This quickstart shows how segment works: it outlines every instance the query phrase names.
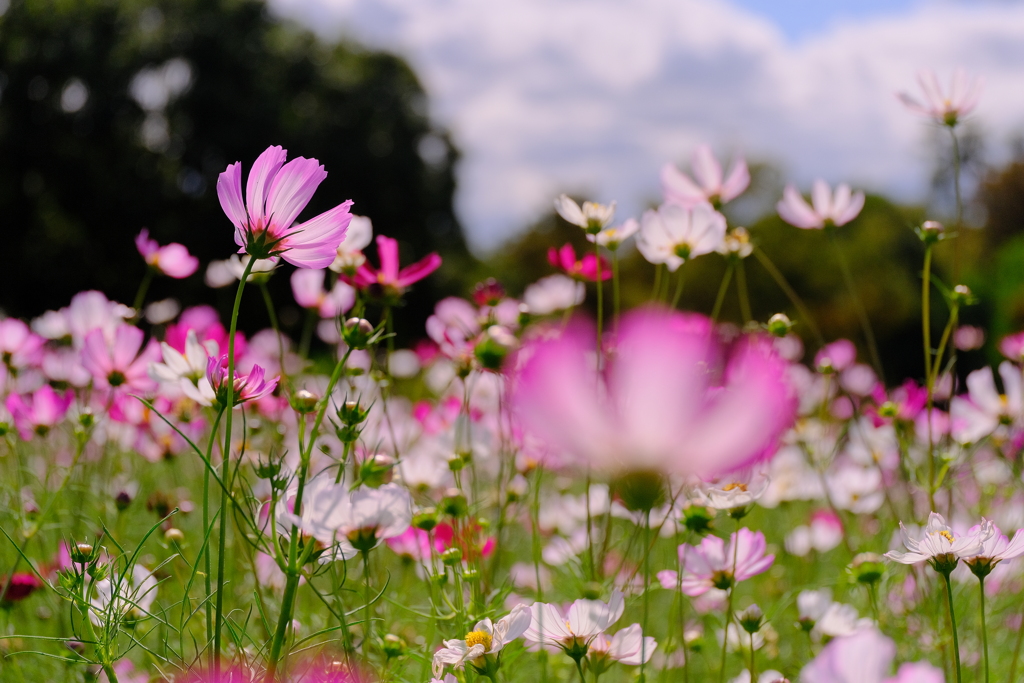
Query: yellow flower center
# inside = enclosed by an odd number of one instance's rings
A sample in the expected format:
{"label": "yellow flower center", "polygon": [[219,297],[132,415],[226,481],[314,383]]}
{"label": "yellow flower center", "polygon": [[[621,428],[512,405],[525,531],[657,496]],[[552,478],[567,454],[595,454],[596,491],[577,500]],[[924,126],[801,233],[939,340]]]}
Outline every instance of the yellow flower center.
{"label": "yellow flower center", "polygon": [[954,543],[954,538],[951,532],[947,530],[943,530],[938,532],[938,534],[946,538],[950,543]]}
{"label": "yellow flower center", "polygon": [[476,645],[482,645],[485,652],[489,651],[492,645],[492,636],[484,631],[472,631],[466,635],[465,640],[467,647],[471,648]]}
{"label": "yellow flower center", "polygon": [[725,486],[722,490],[727,492],[738,489],[739,490],[745,492],[749,489],[747,487],[744,483],[734,482]]}

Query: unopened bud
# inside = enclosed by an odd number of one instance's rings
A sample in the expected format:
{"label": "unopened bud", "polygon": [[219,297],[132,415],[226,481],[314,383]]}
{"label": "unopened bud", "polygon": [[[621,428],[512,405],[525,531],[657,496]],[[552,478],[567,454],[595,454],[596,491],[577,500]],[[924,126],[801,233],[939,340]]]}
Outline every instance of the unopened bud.
{"label": "unopened bud", "polygon": [[747,632],[753,634],[760,630],[764,616],[762,611],[758,605],[754,604],[742,611],[737,615],[737,619],[742,628]]}
{"label": "unopened bud", "polygon": [[973,293],[968,286],[962,284],[954,287],[952,297],[956,303],[963,305],[966,304],[971,304],[975,301]]}
{"label": "unopened bud", "polygon": [[441,509],[445,515],[455,518],[461,518],[468,515],[468,502],[466,496],[456,489],[449,489],[445,495],[441,502]]}
{"label": "unopened bud", "polygon": [[462,554],[460,549],[455,546],[444,551],[441,555],[442,562],[449,567],[460,563],[462,558]]}
{"label": "unopened bud", "polygon": [[317,408],[320,398],[308,390],[302,389],[293,394],[290,398],[290,405],[297,413],[306,414],[314,412]]}
{"label": "unopened bud", "polygon": [[79,414],[78,421],[81,427],[88,429],[94,425],[95,419],[91,409],[86,408]]}
{"label": "unopened bud", "polygon": [[179,544],[184,541],[185,535],[179,528],[171,527],[164,532],[164,539],[171,543]]}
{"label": "unopened bud", "polygon": [[83,543],[77,543],[71,547],[70,554],[72,561],[77,564],[84,564],[93,560],[94,548],[91,544]]}
{"label": "unopened bud", "polygon": [[882,557],[874,553],[866,552],[858,555],[854,558],[850,566],[850,570],[857,582],[867,584],[873,584],[878,582],[884,574],[885,569],[885,565]]}
{"label": "unopened bud", "polygon": [[435,508],[429,507],[421,510],[413,515],[411,524],[414,528],[429,532],[433,530],[438,525],[438,514]]}
{"label": "unopened bud", "polygon": [[396,463],[395,459],[388,455],[384,454],[378,454],[364,460],[360,467],[360,480],[367,486],[373,488],[377,488],[391,481],[393,477],[393,469]]}
{"label": "unopened bud", "polygon": [[925,222],[915,231],[921,241],[928,245],[933,244],[943,238],[945,229],[941,222],[930,220]]}
{"label": "unopened bud", "polygon": [[365,349],[374,332],[374,329],[371,323],[365,319],[354,317],[347,320],[344,324],[342,332],[342,336],[346,344],[353,349]]}
{"label": "unopened bud", "polygon": [[784,313],[778,313],[771,316],[764,328],[772,335],[781,338],[787,336],[794,324]]}
{"label": "unopened bud", "polygon": [[518,343],[514,335],[505,328],[498,325],[493,325],[487,329],[483,339],[474,346],[474,354],[477,360],[484,369],[499,371],[509,353]]}
{"label": "unopened bud", "polygon": [[696,506],[689,506],[683,510],[684,524],[688,531],[701,535],[705,535],[711,531],[711,523],[714,518],[714,513],[706,507]]}
{"label": "unopened bud", "polygon": [[401,656],[405,654],[407,650],[407,644],[401,637],[394,634],[387,634],[383,637],[382,648],[388,659],[393,659]]}
{"label": "unopened bud", "polygon": [[131,493],[125,490],[121,490],[114,496],[114,503],[117,510],[122,512],[129,507],[133,499],[133,497]]}
{"label": "unopened bud", "polygon": [[516,474],[509,483],[506,492],[507,498],[509,502],[516,502],[522,499],[526,496],[528,489],[528,483],[525,477],[521,474]]}

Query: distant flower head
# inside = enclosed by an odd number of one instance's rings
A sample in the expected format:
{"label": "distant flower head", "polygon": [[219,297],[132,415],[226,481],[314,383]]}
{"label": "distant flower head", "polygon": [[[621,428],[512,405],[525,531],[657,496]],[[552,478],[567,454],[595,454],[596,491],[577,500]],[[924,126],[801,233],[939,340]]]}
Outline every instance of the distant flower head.
{"label": "distant flower head", "polygon": [[697,256],[717,251],[724,245],[726,230],[726,219],[706,203],[698,204],[691,209],[679,205],[665,203],[657,211],[649,210],[643,213],[637,247],[646,260],[655,264],[665,263],[673,273],[685,262]]}
{"label": "distant flower head", "polygon": [[523,295],[523,302],[531,315],[542,316],[575,307],[583,302],[585,295],[585,286],[581,283],[559,273],[542,278],[535,283],[528,286]]}
{"label": "distant flower head", "polygon": [[999,350],[1005,357],[1012,361],[1019,363],[1024,362],[1024,332],[1018,332],[1018,333],[1006,336],[999,342]]}
{"label": "distant flower head", "polygon": [[914,564],[927,561],[939,572],[951,571],[959,560],[974,557],[982,551],[984,542],[988,540],[993,533],[992,523],[986,521],[979,532],[958,537],[940,514],[931,512],[922,536],[918,539],[912,538],[901,521],[900,525],[901,535],[908,552],[891,551],[885,554],[886,558],[902,564]]}
{"label": "distant flower head", "polygon": [[7,607],[26,598],[37,590],[43,587],[44,583],[33,572],[16,572],[9,578],[0,576],[0,594],[3,594],[3,600],[0,604],[0,608]]}
{"label": "distant flower head", "polygon": [[531,608],[532,620],[523,635],[527,642],[561,647],[571,654],[585,655],[591,641],[604,632],[621,617],[624,609],[624,595],[618,591],[613,591],[610,600],[606,603],[598,600],[580,599],[573,602],[565,613],[556,605],[545,603],[534,603]]}
{"label": "distant flower head", "polygon": [[[252,258],[248,255],[241,256],[234,254],[227,259],[211,261],[207,268],[204,278],[204,282],[208,287],[215,288],[225,287],[239,280],[242,276],[246,266]],[[267,259],[256,260],[250,271],[247,282],[265,282],[276,268],[280,261],[279,257],[274,256]]]}
{"label": "distant flower head", "polygon": [[624,241],[638,232],[640,226],[636,219],[630,218],[620,225],[615,227],[608,227],[604,228],[597,234],[587,233],[587,240],[592,243],[596,243],[612,251],[617,251]]}
{"label": "distant flower head", "polygon": [[1017,530],[1012,539],[1008,539],[996,526],[984,519],[982,525],[976,525],[968,531],[967,536],[976,538],[981,544],[981,549],[978,554],[964,560],[972,572],[981,577],[987,576],[999,562],[1019,557],[1024,554],[1024,530]]}
{"label": "distant flower head", "polygon": [[40,335],[33,333],[25,323],[15,318],[0,319],[0,363],[9,370],[16,372],[21,369],[39,363],[42,357],[42,347],[45,340]]}
{"label": "distant flower head", "polygon": [[968,396],[954,396],[950,405],[951,431],[955,439],[962,443],[973,443],[1007,426],[1024,427],[1024,380],[1018,367],[1006,361],[1000,364],[999,370],[1005,393],[1000,393],[996,386],[991,366],[970,373],[967,378]]}
{"label": "distant flower head", "polygon": [[665,164],[661,171],[661,180],[665,202],[678,204],[686,208],[692,208],[698,204],[706,202],[717,208],[740,195],[750,184],[750,176],[745,160],[741,157],[735,161],[727,178],[723,179],[722,168],[708,145],[699,145],[691,157],[692,179],[670,163]]}
{"label": "distant flower head", "polygon": [[826,183],[819,179],[814,182],[812,189],[812,204],[808,204],[793,185],[788,185],[784,191],[783,198],[777,205],[779,216],[785,221],[796,227],[806,229],[820,229],[831,226],[836,227],[847,224],[859,215],[864,205],[864,194],[860,192],[852,193],[850,187],[844,183],[837,186],[834,195]]}
{"label": "distant flower head", "polygon": [[441,264],[441,258],[436,252],[411,265],[399,270],[399,252],[397,240],[379,234],[376,239],[380,266],[378,270],[365,263],[359,266],[352,280],[353,284],[361,289],[373,289],[380,288],[385,296],[401,296],[407,287],[423,279],[436,270]]}
{"label": "distant flower head", "polygon": [[287,153],[281,146],[270,146],[258,157],[249,174],[244,202],[242,196],[241,179],[242,169],[240,161],[230,165],[218,178],[217,189],[222,208],[234,226],[239,253],[247,253],[258,260],[277,256],[301,268],[325,268],[332,264],[351,219],[349,200],[299,225],[294,225],[295,221],[327,174],[317,160],[298,157],[285,164]]}
{"label": "distant flower head", "polygon": [[896,646],[892,640],[884,636],[876,628],[864,628],[850,635],[832,640],[801,672],[800,681],[804,683],[944,683],[944,677],[942,671],[926,663],[904,664],[893,678],[888,675],[896,655]]}
{"label": "distant flower head", "polygon": [[204,344],[199,343],[195,329],[188,329],[187,334],[184,354],[178,351],[166,342],[161,343],[163,363],[154,362],[149,365],[149,374],[151,378],[160,382],[177,385],[184,381],[196,386],[205,376],[209,358],[217,352],[216,342],[208,341]]}
{"label": "distant flower head", "polygon": [[589,233],[597,234],[613,220],[616,204],[614,200],[609,206],[587,201],[583,203],[582,207],[566,195],[562,194],[555,201],[555,209],[564,220],[585,230]]}
{"label": "distant flower head", "polygon": [[773,452],[778,437],[792,422],[796,405],[787,376],[788,364],[776,355],[769,341],[758,337],[747,337],[734,345],[727,361],[706,317],[646,309],[624,316],[612,345],[615,351],[603,373],[596,372],[593,361],[593,336],[584,325],[572,325],[558,337],[537,339],[521,351],[523,361],[513,381],[511,403],[525,430],[546,442],[549,449],[613,476],[639,471],[710,476],[747,464]]}
{"label": "distant flower head", "polygon": [[329,268],[336,273],[349,272],[354,273],[366,260],[363,250],[371,243],[373,235],[372,222],[368,217],[353,215],[347,231],[344,238],[337,248],[336,256]]}
{"label": "distant flower head", "polygon": [[434,653],[433,662],[433,672],[435,677],[439,677],[445,666],[460,668],[469,662],[479,673],[488,672],[493,675],[500,664],[500,652],[509,643],[522,636],[531,624],[531,613],[529,608],[524,605],[516,605],[509,614],[494,623],[488,618],[479,621],[463,640],[454,639],[444,641],[444,647]]}
{"label": "distant flower head", "polygon": [[622,629],[610,637],[603,633],[596,636],[590,643],[587,657],[591,668],[598,670],[603,670],[612,662],[617,662],[621,664],[637,666],[650,660],[657,646],[657,641],[652,637],[644,637],[640,624],[635,623]]}
{"label": "distant flower head", "polygon": [[594,253],[588,253],[577,259],[574,248],[569,242],[558,249],[551,247],[548,252],[548,260],[551,265],[562,270],[571,277],[592,282],[596,282],[598,278],[598,263],[600,266],[600,280],[606,280],[612,277],[611,267],[604,255],[599,258]]}
{"label": "distant flower head", "polygon": [[161,247],[156,240],[150,239],[148,229],[143,229],[138,235],[135,240],[136,247],[146,262],[148,266],[167,276],[178,279],[186,278],[191,275],[197,270],[199,263],[198,259],[190,254],[185,246],[178,243],[171,243]]}
{"label": "distant flower head", "polygon": [[983,83],[981,78],[971,78],[963,68],[958,68],[953,73],[948,94],[944,92],[934,71],[927,69],[918,72],[918,79],[924,98],[923,102],[904,92],[896,94],[902,103],[912,111],[931,118],[939,124],[954,127],[975,109],[980,99]]}
{"label": "distant flower head", "polygon": [[681,583],[683,593],[692,597],[700,596],[714,588],[725,590],[740,582],[762,573],[772,566],[775,556],[766,554],[766,542],[763,533],[742,528],[730,536],[728,544],[716,536],[706,536],[698,546],[681,545],[678,550],[683,572]]}
{"label": "distant flower head", "polygon": [[324,288],[325,270],[300,269],[293,272],[291,279],[291,286],[296,302],[305,309],[316,311],[321,318],[334,318],[351,308],[355,301],[355,291],[350,285],[339,279],[329,292]]}
{"label": "distant flower head", "polygon": [[86,336],[82,353],[82,364],[92,374],[95,385],[104,389],[108,388],[130,392],[135,391],[147,392],[155,388],[156,383],[148,376],[148,365],[160,359],[160,346],[153,338],[143,347],[144,333],[136,327],[126,324],[121,324],[115,329],[112,343],[108,342],[101,329],[95,329]]}
{"label": "distant flower head", "polygon": [[744,507],[753,503],[767,490],[770,480],[764,468],[750,466],[700,482],[694,489],[691,503],[719,510],[727,510]]}
{"label": "distant flower head", "polygon": [[71,393],[57,392],[49,384],[45,384],[32,394],[22,395],[15,393],[8,394],[6,406],[12,417],[22,439],[29,440],[34,435],[44,435],[64,418],[73,397]]}

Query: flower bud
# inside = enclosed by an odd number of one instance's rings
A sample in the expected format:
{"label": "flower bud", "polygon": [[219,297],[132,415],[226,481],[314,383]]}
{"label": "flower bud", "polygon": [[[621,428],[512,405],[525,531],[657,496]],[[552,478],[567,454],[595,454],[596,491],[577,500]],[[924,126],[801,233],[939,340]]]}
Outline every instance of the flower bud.
{"label": "flower bud", "polygon": [[407,644],[401,637],[390,633],[383,636],[382,648],[384,653],[388,659],[393,659],[401,656],[405,654],[407,650]]}
{"label": "flower bud", "polygon": [[510,503],[519,501],[526,497],[528,489],[528,483],[525,477],[521,474],[516,474],[509,483],[506,492],[507,499]]}
{"label": "flower bud", "polygon": [[411,524],[414,528],[429,532],[433,530],[438,525],[438,514],[435,508],[429,507],[422,509],[413,515]]}
{"label": "flower bud", "polygon": [[765,327],[765,329],[772,335],[781,338],[787,336],[794,324],[783,312],[772,315]]}
{"label": "flower bud", "polygon": [[456,547],[451,547],[444,551],[441,555],[442,562],[447,566],[452,566],[460,563],[462,559],[462,554],[460,549]]}
{"label": "flower bud", "polygon": [[604,591],[603,586],[598,582],[591,581],[585,583],[582,588],[582,598],[590,600],[599,600],[602,598]]}
{"label": "flower bud", "polygon": [[711,531],[711,523],[714,518],[714,513],[706,507],[696,506],[688,506],[683,510],[684,524],[688,531],[701,535],[705,535]]}
{"label": "flower bud", "polygon": [[70,554],[72,561],[77,564],[84,564],[92,561],[95,557],[94,553],[95,551],[94,547],[90,544],[86,543],[77,543],[70,548]]}
{"label": "flower bud", "polygon": [[374,332],[374,329],[371,323],[365,319],[353,317],[347,320],[344,324],[342,331],[342,338],[349,347],[353,349],[365,349]]}
{"label": "flower bud", "polygon": [[261,460],[256,464],[255,471],[259,479],[272,480],[280,473],[281,466],[280,462],[269,460],[265,462]]}
{"label": "flower bud", "polygon": [[301,414],[308,414],[315,411],[319,402],[319,397],[307,390],[302,389],[292,394],[289,401],[292,409]]}
{"label": "flower bud", "polygon": [[754,604],[737,614],[737,620],[742,628],[748,633],[752,634],[758,632],[761,627],[764,615],[758,605]]}
{"label": "flower bud", "polygon": [[90,408],[85,408],[79,415],[78,420],[80,427],[87,429],[91,428],[95,423],[95,418]]}
{"label": "flower bud", "polygon": [[393,469],[396,463],[394,459],[390,456],[385,454],[378,454],[364,460],[360,467],[359,478],[365,485],[371,488],[377,488],[391,481],[393,477]]}
{"label": "flower bud", "polygon": [[480,577],[478,570],[472,567],[468,567],[463,570],[462,575],[463,580],[469,583],[473,583],[478,581]]}
{"label": "flower bud", "polygon": [[495,306],[504,298],[506,293],[502,285],[494,278],[489,278],[483,282],[480,282],[475,285],[473,293],[473,300],[479,306]]}
{"label": "flower bud", "polygon": [[164,539],[171,543],[179,544],[184,541],[185,535],[179,528],[171,527],[164,532]]}
{"label": "flower bud", "polygon": [[133,495],[129,491],[121,489],[114,497],[115,508],[121,513],[129,507],[133,499]]}
{"label": "flower bud", "polygon": [[945,229],[943,225],[937,221],[927,220],[918,228],[915,231],[921,241],[928,245],[933,244],[943,238]]}
{"label": "flower bud", "polygon": [[497,325],[492,325],[487,330],[483,338],[474,348],[474,354],[477,360],[484,369],[495,371],[499,371],[509,353],[518,343],[517,339],[504,327]]}
{"label": "flower bud", "polygon": [[884,576],[885,566],[882,557],[874,553],[866,552],[858,555],[854,558],[850,566],[850,570],[857,582],[867,584],[875,584]]}
{"label": "flower bud", "polygon": [[445,495],[441,502],[441,509],[444,514],[453,518],[462,518],[469,514],[467,497],[456,489],[449,489]]}
{"label": "flower bud", "polygon": [[961,305],[967,305],[975,303],[976,300],[972,292],[968,286],[961,284],[954,287],[951,296],[954,302]]}

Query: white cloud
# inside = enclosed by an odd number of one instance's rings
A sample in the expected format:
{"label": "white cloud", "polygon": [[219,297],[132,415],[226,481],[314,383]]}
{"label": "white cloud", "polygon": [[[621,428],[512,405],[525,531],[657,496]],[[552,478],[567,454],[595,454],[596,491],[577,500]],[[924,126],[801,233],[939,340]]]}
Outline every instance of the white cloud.
{"label": "white cloud", "polygon": [[474,247],[488,250],[544,212],[561,191],[585,192],[600,202],[618,198],[621,218],[638,212],[645,200],[658,195],[658,169],[665,160],[684,161],[697,143],[707,141],[721,151],[784,163],[791,178],[805,187],[817,175],[910,199],[922,196],[931,155],[923,148],[928,126],[897,103],[894,91],[916,89],[915,72],[922,67],[935,68],[944,79],[958,65],[986,77],[986,89],[976,119],[993,142],[1003,142],[1021,129],[1024,112],[1024,7],[1004,4],[921,4],[903,13],[833,26],[796,45],[788,43],[775,24],[723,0],[526,0],[483,2],[477,0],[270,0],[278,14],[297,19],[331,39],[344,35],[409,57],[430,94],[433,117],[451,130],[464,155],[459,171],[458,211]]}

